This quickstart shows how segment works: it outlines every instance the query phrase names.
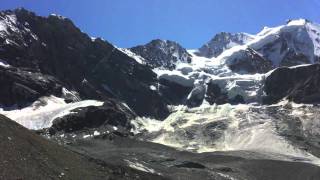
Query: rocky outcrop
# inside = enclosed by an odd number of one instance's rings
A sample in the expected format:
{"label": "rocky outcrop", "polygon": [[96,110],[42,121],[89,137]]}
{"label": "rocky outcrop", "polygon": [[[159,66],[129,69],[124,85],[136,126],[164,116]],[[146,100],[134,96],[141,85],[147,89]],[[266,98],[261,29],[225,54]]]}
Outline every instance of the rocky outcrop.
{"label": "rocky outcrop", "polygon": [[215,104],[219,105],[224,104],[228,102],[228,97],[227,93],[221,91],[221,88],[216,84],[211,81],[210,81],[207,86],[207,90],[205,100],[211,105]]}
{"label": "rocky outcrop", "polygon": [[185,86],[174,81],[171,81],[167,79],[163,78],[159,80],[160,84],[159,85],[159,91],[162,95],[169,103],[170,104],[176,105],[183,104],[185,103],[188,95],[192,89],[192,86]]}
{"label": "rocky outcrop", "polygon": [[145,45],[142,45],[130,48],[130,50],[139,55],[145,59],[147,64],[153,68],[161,67],[169,69],[174,69],[175,67],[175,63],[179,61],[182,62],[191,62],[191,56],[182,46],[175,42],[167,40],[163,40],[158,39],[154,40],[153,40]]}
{"label": "rocky outcrop", "polygon": [[131,125],[131,120],[137,116],[124,106],[113,101],[109,101],[100,106],[90,106],[81,108],[77,108],[71,111],[71,113],[65,116],[59,117],[54,120],[51,127],[46,130],[51,136],[56,136],[62,134],[88,134],[92,135],[95,131],[99,133],[103,133],[116,132],[122,136],[126,136],[130,135]]}
{"label": "rocky outcrop", "polygon": [[271,61],[264,58],[258,53],[254,50],[250,48],[246,48],[248,49],[238,51],[231,56],[230,56],[226,58],[226,62],[228,66],[232,71],[240,73],[247,73],[251,74],[260,73],[265,73],[269,71],[273,68],[272,62]]}
{"label": "rocky outcrop", "polygon": [[315,65],[310,65],[291,68],[282,67],[275,70],[267,77],[265,82],[264,89],[266,95],[262,101],[267,104],[275,103],[282,99],[286,97],[288,99],[297,103],[320,103],[320,89],[319,91],[320,83],[320,64],[313,64]]}
{"label": "rocky outcrop", "polygon": [[205,57],[210,58],[219,56],[220,54],[226,50],[238,45],[242,45],[252,40],[253,36],[250,35],[245,33],[236,33],[234,34],[226,32],[222,32],[217,34],[211,39],[211,40],[200,48],[196,54]]}
{"label": "rocky outcrop", "polygon": [[93,40],[87,35],[81,32],[69,19],[55,15],[51,15],[48,17],[41,17],[23,9],[19,9],[12,11],[4,11],[0,13],[0,21],[7,25],[0,30],[0,59],[6,61],[9,65],[20,69],[27,68],[31,71],[45,76],[50,75],[61,81],[66,88],[78,92],[82,99],[89,99],[106,100],[111,97],[124,101],[140,116],[150,116],[159,119],[165,118],[169,114],[166,104],[159,94],[155,91],[150,90],[150,86],[156,84],[158,80],[156,74],[148,67],[139,63],[109,43],[98,38]]}
{"label": "rocky outcrop", "polygon": [[62,94],[62,87],[63,87],[62,83],[52,76],[48,75],[44,75],[40,73],[11,67],[5,68],[0,66],[0,82],[1,86],[0,91],[0,104],[6,106],[10,106],[14,105],[23,106],[30,102],[37,100],[39,97],[52,95],[61,96]]}
{"label": "rocky outcrop", "polygon": [[189,107],[197,107],[201,105],[205,97],[206,92],[206,88],[205,85],[199,84],[201,85],[196,85],[192,90],[190,93],[186,102],[186,105]]}
{"label": "rocky outcrop", "polygon": [[67,115],[57,118],[53,121],[52,125],[49,129],[49,134],[53,135],[58,132],[70,133],[80,131],[85,131],[97,129],[101,130],[112,129],[113,127],[120,128],[127,131],[126,133],[128,134],[131,128],[130,120],[136,116],[123,106],[120,105],[113,101],[109,101],[100,106],[92,106],[77,108],[73,110]]}

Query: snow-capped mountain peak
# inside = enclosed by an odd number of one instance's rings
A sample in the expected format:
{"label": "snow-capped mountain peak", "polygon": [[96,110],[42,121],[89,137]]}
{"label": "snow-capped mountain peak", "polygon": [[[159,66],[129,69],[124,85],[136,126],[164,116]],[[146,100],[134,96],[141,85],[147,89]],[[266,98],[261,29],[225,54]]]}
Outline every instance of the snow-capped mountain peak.
{"label": "snow-capped mountain peak", "polygon": [[319,41],[320,30],[319,26],[304,19],[299,19],[297,20],[292,20],[285,25],[280,26],[263,30],[262,32],[258,33],[255,39],[247,44],[249,48],[250,47],[261,53],[265,58],[271,60],[275,66],[288,66],[301,64],[306,63],[314,63],[318,61],[319,57],[319,49],[320,39]]}
{"label": "snow-capped mountain peak", "polygon": [[254,37],[254,36],[247,33],[234,33],[222,32],[217,34],[211,39],[211,40],[204,45],[198,50],[197,55],[209,58],[216,57],[226,50],[232,48],[232,47],[245,44],[251,41]]}
{"label": "snow-capped mountain peak", "polygon": [[265,26],[262,31],[257,34],[252,40],[243,45],[236,46],[224,51],[221,55],[215,58],[222,62],[227,62],[229,63],[242,61],[243,63],[250,64],[255,59],[249,58],[243,59],[243,54],[244,50],[249,49],[254,51],[262,57],[258,59],[263,59],[267,61],[271,62],[272,66],[265,70],[270,70],[275,67],[284,66],[291,66],[303,64],[307,63],[310,64],[319,62],[320,52],[320,26],[307,20],[303,19],[289,20],[287,24],[275,27],[270,28]]}

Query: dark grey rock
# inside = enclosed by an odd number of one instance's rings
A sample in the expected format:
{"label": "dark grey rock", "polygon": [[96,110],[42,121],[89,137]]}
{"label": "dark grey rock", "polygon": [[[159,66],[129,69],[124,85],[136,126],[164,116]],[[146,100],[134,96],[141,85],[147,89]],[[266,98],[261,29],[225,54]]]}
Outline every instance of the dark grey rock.
{"label": "dark grey rock", "polygon": [[297,103],[320,103],[320,93],[319,89],[320,85],[320,64],[313,64],[315,65],[302,66],[293,68],[289,68],[283,67],[275,70],[267,77],[265,82],[264,89],[266,95],[263,100],[265,104],[269,104],[277,102],[283,98],[287,97],[288,99]]}
{"label": "dark grey rock", "polygon": [[216,84],[211,81],[207,84],[206,98],[205,96],[205,98],[207,102],[209,102],[210,105],[217,104],[219,105],[224,104],[228,102],[228,97],[227,93],[223,92],[222,91],[220,87]]}
{"label": "dark grey rock", "polygon": [[167,40],[163,40],[158,39],[154,40],[153,40],[145,45],[142,45],[130,48],[130,50],[139,55],[145,59],[147,64],[153,68],[159,67],[163,67],[169,69],[174,69],[175,67],[175,63],[179,61],[182,62],[186,62],[190,63],[191,61],[191,56],[182,46],[175,42]]}
{"label": "dark grey rock", "polygon": [[59,117],[54,120],[51,127],[48,130],[51,136],[58,132],[67,133],[74,133],[78,131],[94,131],[95,128],[100,130],[104,128],[109,128],[106,126],[121,128],[127,131],[123,133],[129,134],[131,127],[130,120],[136,117],[135,115],[129,112],[129,110],[126,111],[122,110],[126,107],[119,107],[120,105],[113,101],[109,101],[100,106],[91,106],[73,109],[69,114],[62,117]]}
{"label": "dark grey rock", "polygon": [[260,73],[265,73],[269,71],[273,68],[273,65],[271,61],[262,57],[254,50],[250,48],[246,48],[248,49],[238,51],[235,56],[232,57],[227,59],[227,64],[230,69],[235,72],[242,73],[247,73],[251,74]]}
{"label": "dark grey rock", "polygon": [[206,88],[205,85],[198,85],[194,87],[191,92],[187,100],[186,105],[189,107],[196,107],[201,105],[205,97],[206,92]]}

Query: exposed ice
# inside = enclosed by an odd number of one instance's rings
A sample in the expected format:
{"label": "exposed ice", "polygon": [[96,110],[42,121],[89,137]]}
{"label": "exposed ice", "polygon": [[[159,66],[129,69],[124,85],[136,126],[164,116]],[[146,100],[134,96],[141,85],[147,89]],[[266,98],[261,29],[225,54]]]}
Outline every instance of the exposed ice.
{"label": "exposed ice", "polygon": [[5,61],[1,59],[0,60],[0,66],[7,68],[11,66]]}
{"label": "exposed ice", "polygon": [[[163,121],[159,121],[146,118],[138,118],[133,121],[134,133],[144,133],[148,132],[147,140],[157,143],[162,144],[180,149],[198,152],[229,151],[236,151],[241,150],[254,151],[266,154],[275,159],[279,159],[289,161],[295,161],[298,159],[304,162],[309,162],[320,166],[320,160],[316,157],[308,152],[294,145],[278,133],[276,126],[278,120],[263,111],[255,111],[266,108],[268,106],[256,106],[248,104],[244,105],[236,105],[224,104],[226,105],[214,106],[202,105],[201,107],[193,108],[189,108],[180,106]],[[315,135],[320,134],[320,125],[315,118],[311,121],[303,121],[303,128],[311,130]],[[306,112],[293,111],[295,116],[301,116],[306,114]],[[277,106],[282,107],[279,104]]]}
{"label": "exposed ice", "polygon": [[64,116],[70,113],[70,111],[76,108],[90,106],[100,106],[104,103],[99,101],[93,100],[86,100],[73,103],[68,103],[70,104],[65,103],[64,99],[53,96],[49,97],[44,97],[35,102],[31,105],[22,109],[18,109],[8,110],[0,109],[0,113],[15,121],[20,124],[29,129],[38,130],[38,129],[47,128],[51,126],[52,122],[55,118]]}

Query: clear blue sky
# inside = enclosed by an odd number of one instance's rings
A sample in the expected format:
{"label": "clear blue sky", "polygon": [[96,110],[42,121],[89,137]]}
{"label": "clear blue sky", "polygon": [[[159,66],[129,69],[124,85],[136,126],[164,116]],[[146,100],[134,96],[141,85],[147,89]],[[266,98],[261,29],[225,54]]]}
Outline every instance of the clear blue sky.
{"label": "clear blue sky", "polygon": [[257,33],[265,26],[272,26],[284,24],[286,19],[301,18],[306,18],[316,22],[320,23],[320,0],[1,0],[0,9],[11,9],[19,7],[23,7],[44,16],[53,13],[59,14],[67,17],[73,20],[78,27],[91,36],[97,37],[101,37],[120,47],[130,47],[139,44],[143,44],[155,38],[175,40],[187,48],[197,48],[213,37],[215,33],[223,31],[230,32],[240,32]]}

